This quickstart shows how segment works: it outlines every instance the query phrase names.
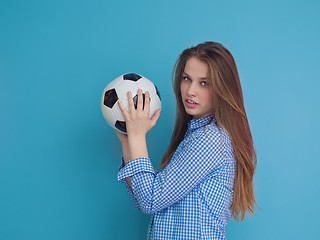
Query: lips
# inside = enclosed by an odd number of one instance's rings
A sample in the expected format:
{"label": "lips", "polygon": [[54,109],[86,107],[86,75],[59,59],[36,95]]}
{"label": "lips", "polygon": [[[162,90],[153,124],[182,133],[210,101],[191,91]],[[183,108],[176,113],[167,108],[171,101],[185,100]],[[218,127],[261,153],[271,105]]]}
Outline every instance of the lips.
{"label": "lips", "polygon": [[190,104],[198,104],[198,103],[190,99],[186,99],[186,102]]}
{"label": "lips", "polygon": [[185,107],[191,109],[197,108],[197,107],[199,104],[194,101],[190,99],[186,99],[185,102]]}

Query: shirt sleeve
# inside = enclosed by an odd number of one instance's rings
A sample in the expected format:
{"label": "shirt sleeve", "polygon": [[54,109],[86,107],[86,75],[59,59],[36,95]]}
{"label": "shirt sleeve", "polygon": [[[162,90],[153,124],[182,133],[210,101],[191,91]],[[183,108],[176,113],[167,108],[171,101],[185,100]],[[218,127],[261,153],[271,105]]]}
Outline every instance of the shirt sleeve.
{"label": "shirt sleeve", "polygon": [[129,195],[133,202],[134,207],[138,210],[142,211],[142,209],[140,209],[140,207],[135,195],[134,195],[129,186],[125,178],[125,175],[129,173],[125,170],[130,168],[126,167],[128,168],[124,169],[125,165],[124,162],[124,158],[122,157],[121,161],[121,165],[119,166],[118,179],[119,180],[124,184],[127,190]]}
{"label": "shirt sleeve", "polygon": [[154,213],[164,209],[185,197],[189,192],[209,175],[215,171],[224,163],[221,145],[221,137],[219,132],[212,132],[207,135],[203,132],[199,132],[199,134],[189,139],[182,142],[183,146],[179,146],[172,158],[169,165],[162,171],[155,175],[152,165],[149,158],[139,158],[129,162],[126,166],[119,171],[118,176],[118,180],[126,179],[124,177],[131,177],[132,187],[134,197],[138,205],[140,210],[146,213]]}

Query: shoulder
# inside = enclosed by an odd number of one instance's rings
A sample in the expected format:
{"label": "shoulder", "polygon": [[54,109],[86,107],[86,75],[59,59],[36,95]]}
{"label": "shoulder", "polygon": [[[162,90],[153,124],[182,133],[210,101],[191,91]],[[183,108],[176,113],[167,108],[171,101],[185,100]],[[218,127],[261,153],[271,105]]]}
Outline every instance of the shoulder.
{"label": "shoulder", "polygon": [[204,127],[199,128],[194,131],[191,135],[189,140],[193,142],[202,143],[200,144],[204,147],[212,147],[216,149],[216,151],[220,152],[224,157],[225,158],[229,159],[230,158],[234,158],[234,152],[230,136],[229,135],[226,130],[220,126],[216,125],[218,124],[214,121]]}
{"label": "shoulder", "polygon": [[[221,139],[221,133],[218,127],[214,121],[203,127],[200,127],[190,134],[190,138],[188,138],[192,141],[198,140],[211,142],[213,141],[214,143]],[[210,140],[212,141],[207,141]]]}

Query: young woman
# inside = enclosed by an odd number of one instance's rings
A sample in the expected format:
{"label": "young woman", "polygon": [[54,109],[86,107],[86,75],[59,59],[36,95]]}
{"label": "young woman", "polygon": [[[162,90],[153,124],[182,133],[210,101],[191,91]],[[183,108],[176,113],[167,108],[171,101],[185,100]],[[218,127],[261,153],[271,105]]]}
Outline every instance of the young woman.
{"label": "young woman", "polygon": [[246,213],[253,213],[256,205],[253,188],[253,179],[256,163],[256,157],[251,134],[244,106],[242,90],[235,62],[230,52],[221,44],[213,42],[205,42],[182,52],[175,66],[174,87],[177,104],[177,114],[175,126],[170,145],[161,162],[159,170],[156,174],[149,159],[146,143],[146,134],[156,123],[160,115],[161,109],[157,111],[150,121],[149,117],[150,94],[146,92],[145,104],[143,107],[142,92],[138,90],[138,105],[136,110],[132,98],[132,94],[128,92],[129,110],[127,112],[120,101],[119,106],[126,119],[127,135],[117,133],[122,145],[123,153],[122,164],[119,169],[118,177],[126,186],[136,208],[146,213],[153,214],[148,233],[148,239],[225,239],[225,227],[232,215],[236,220],[243,220]]}

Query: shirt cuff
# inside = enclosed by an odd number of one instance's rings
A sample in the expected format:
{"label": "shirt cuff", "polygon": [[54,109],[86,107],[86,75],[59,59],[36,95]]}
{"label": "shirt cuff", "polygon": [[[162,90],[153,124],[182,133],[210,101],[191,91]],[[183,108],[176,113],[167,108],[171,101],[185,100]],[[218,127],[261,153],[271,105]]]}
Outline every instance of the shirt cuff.
{"label": "shirt cuff", "polygon": [[124,165],[124,160],[122,156],[122,162],[120,166],[119,165],[119,170],[118,174],[117,179],[121,181],[123,179],[127,177],[130,177],[140,172],[149,172],[154,174],[154,170],[150,160],[150,158],[146,157],[138,158],[134,160],[130,161],[129,160],[125,166]]}

